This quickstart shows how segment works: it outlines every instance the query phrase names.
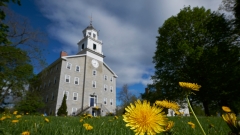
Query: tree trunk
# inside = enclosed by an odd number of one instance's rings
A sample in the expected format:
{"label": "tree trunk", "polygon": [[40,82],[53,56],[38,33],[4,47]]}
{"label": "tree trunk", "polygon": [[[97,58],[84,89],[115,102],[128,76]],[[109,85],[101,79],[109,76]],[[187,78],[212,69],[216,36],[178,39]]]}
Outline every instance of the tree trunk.
{"label": "tree trunk", "polygon": [[208,105],[209,105],[207,101],[204,101],[203,104],[205,115],[206,116],[210,116],[209,108]]}

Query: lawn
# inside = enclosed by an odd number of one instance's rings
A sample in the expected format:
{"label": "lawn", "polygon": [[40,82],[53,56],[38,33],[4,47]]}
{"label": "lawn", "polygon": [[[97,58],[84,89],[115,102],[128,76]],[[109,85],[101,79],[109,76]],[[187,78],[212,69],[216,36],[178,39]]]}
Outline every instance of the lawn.
{"label": "lawn", "polygon": [[[20,135],[22,132],[27,131],[32,135],[133,135],[135,134],[130,128],[125,126],[126,124],[122,119],[122,117],[107,116],[105,117],[65,117],[45,116],[23,115],[19,118],[16,117],[19,115],[7,114],[0,114],[1,119],[0,122],[0,134],[7,135]],[[172,135],[202,135],[202,133],[194,118],[195,117],[167,117],[171,120],[175,122],[174,126],[172,130]],[[208,135],[227,135],[230,130],[226,124],[221,117],[199,117],[199,119],[202,124],[205,131]],[[87,123],[94,128],[90,130],[86,130],[83,124]],[[195,123],[195,128],[190,128],[192,127],[186,123],[191,122]],[[13,124],[13,120],[20,120],[17,122]]]}

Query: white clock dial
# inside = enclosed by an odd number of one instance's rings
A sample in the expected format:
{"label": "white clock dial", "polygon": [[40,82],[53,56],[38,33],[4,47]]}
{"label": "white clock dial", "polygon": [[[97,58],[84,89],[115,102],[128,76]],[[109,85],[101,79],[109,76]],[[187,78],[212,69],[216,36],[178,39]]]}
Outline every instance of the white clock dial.
{"label": "white clock dial", "polygon": [[94,59],[93,58],[92,63],[93,67],[97,68],[99,65],[98,61]]}

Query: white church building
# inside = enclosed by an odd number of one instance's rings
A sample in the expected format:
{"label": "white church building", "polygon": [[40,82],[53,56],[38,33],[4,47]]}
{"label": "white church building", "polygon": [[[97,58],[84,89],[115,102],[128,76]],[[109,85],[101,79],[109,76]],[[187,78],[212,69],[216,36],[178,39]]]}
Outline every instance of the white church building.
{"label": "white church building", "polygon": [[68,55],[65,51],[60,52],[60,57],[46,68],[38,74],[40,80],[40,84],[37,90],[39,90],[41,94],[46,105],[44,109],[41,110],[42,113],[46,113],[49,115],[56,115],[59,108],[62,102],[65,93],[67,97],[67,107],[68,115],[76,115],[80,113],[86,113],[90,114],[94,116],[103,116],[109,113],[115,113],[116,107],[116,80],[118,76],[115,73],[104,61],[103,49],[103,45],[102,41],[98,39],[98,32],[91,24],[83,30],[83,38],[77,43],[78,49],[76,55]]}

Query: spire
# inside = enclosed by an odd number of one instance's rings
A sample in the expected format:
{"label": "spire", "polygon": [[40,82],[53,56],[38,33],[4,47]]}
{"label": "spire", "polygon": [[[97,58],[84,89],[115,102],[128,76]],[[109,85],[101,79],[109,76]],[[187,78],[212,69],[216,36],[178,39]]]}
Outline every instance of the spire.
{"label": "spire", "polygon": [[91,13],[90,22],[90,26],[92,26],[92,15]]}

